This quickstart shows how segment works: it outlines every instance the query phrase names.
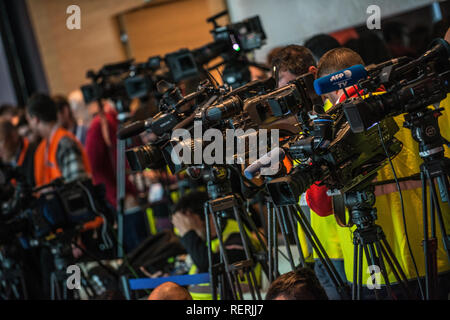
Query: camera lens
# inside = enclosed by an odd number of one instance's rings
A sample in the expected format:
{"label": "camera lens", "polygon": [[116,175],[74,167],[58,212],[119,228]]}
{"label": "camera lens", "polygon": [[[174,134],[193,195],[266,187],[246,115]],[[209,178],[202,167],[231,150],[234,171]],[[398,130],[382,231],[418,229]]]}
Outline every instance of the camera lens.
{"label": "camera lens", "polygon": [[142,171],[147,168],[154,169],[158,169],[164,167],[165,164],[163,155],[161,151],[158,147],[149,144],[130,149],[126,151],[126,155],[128,162],[130,166],[133,171]]}

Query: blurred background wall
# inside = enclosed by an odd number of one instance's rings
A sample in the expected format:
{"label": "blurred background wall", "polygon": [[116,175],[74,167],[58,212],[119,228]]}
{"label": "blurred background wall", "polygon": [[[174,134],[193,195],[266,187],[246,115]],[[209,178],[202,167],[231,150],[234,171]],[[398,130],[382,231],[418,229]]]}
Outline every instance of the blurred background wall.
{"label": "blurred background wall", "polygon": [[[341,0],[337,1],[321,0],[153,0],[18,0],[12,1],[0,0],[2,10],[6,9],[6,18],[10,18],[12,25],[18,21],[26,21],[17,29],[23,29],[16,38],[27,38],[27,46],[17,46],[17,56],[23,55],[28,64],[22,64],[22,71],[33,70],[33,77],[23,76],[33,84],[22,85],[27,89],[17,102],[22,105],[27,95],[36,90],[47,91],[52,94],[67,94],[87,82],[86,73],[89,69],[97,70],[105,64],[117,62],[134,57],[139,62],[144,62],[149,56],[160,55],[183,48],[195,48],[212,41],[210,31],[213,27],[206,22],[207,18],[225,9],[229,10],[231,22],[235,22],[259,14],[267,35],[267,44],[255,53],[256,61],[264,62],[268,51],[274,47],[292,43],[302,44],[304,40],[318,33],[333,33],[350,27],[365,28],[366,20],[369,15],[366,11],[370,4],[380,5],[382,26],[391,19],[403,19],[410,24],[431,23],[433,18],[433,2],[437,8],[448,5],[449,1],[439,3],[429,0]],[[21,87],[20,76],[8,77],[8,73],[20,73],[20,68],[11,69],[11,61],[15,59],[15,54],[7,56],[0,51],[1,82],[5,84],[0,92],[0,102],[15,102],[11,94],[11,87],[16,91]],[[67,6],[77,4],[81,10],[81,30],[69,30],[66,26],[66,19],[70,16],[66,12]],[[3,29],[2,38],[4,44],[11,42],[6,37]],[[221,18],[220,23],[227,23],[229,18]],[[18,33],[14,26],[12,33]],[[334,33],[338,39],[340,33]]]}

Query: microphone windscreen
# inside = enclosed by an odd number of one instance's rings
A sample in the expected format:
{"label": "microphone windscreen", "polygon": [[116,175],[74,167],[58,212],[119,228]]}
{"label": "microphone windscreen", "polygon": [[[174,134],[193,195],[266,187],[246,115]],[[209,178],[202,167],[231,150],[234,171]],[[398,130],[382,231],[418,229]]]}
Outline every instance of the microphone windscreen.
{"label": "microphone windscreen", "polygon": [[283,149],[279,148],[275,148],[254,162],[250,165],[244,170],[244,174],[246,178],[251,179],[255,177],[263,167],[268,167],[272,164],[275,164],[279,162],[284,159],[285,155],[285,153]]}
{"label": "microphone windscreen", "polygon": [[349,68],[341,70],[324,77],[319,78],[314,81],[314,88],[317,94],[320,95],[346,88],[347,87],[356,84],[359,80],[367,78],[367,72],[363,65],[356,65]]}

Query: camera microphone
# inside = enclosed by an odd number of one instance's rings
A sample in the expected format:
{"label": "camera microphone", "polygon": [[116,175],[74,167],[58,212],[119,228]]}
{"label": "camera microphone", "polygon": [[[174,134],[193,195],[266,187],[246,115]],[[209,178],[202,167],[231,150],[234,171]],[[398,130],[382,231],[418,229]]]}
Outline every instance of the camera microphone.
{"label": "camera microphone", "polygon": [[341,70],[324,77],[319,78],[314,81],[314,88],[317,94],[320,95],[346,88],[355,84],[360,80],[367,78],[367,72],[363,65],[356,65],[349,68]]}
{"label": "camera microphone", "polygon": [[266,168],[272,165],[277,164],[284,159],[285,155],[285,153],[283,149],[277,147],[273,149],[269,152],[254,162],[250,165],[244,170],[244,174],[246,178],[251,179],[253,178],[259,173],[262,168]]}
{"label": "camera microphone", "polygon": [[145,131],[146,130],[151,128],[152,124],[152,119],[147,119],[149,120],[141,120],[133,122],[125,126],[120,130],[118,131],[117,135],[119,139],[123,140],[137,135]]}

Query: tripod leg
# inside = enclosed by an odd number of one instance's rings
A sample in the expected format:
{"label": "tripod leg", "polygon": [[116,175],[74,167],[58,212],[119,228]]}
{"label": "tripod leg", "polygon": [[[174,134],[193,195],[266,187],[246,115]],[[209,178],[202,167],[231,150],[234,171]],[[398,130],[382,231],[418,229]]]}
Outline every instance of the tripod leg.
{"label": "tripod leg", "polygon": [[275,207],[276,213],[277,213],[277,217],[280,222],[280,228],[282,232],[283,237],[285,242],[286,249],[289,257],[289,262],[291,266],[292,271],[293,270],[295,269],[295,265],[290,247],[289,238],[288,240],[286,228],[287,226],[284,219],[282,219],[283,217],[281,212],[280,214],[281,208],[277,207]]}
{"label": "tripod leg", "polygon": [[299,238],[297,230],[297,226],[294,220],[293,216],[293,212],[292,212],[290,207],[288,205],[287,210],[289,212],[287,212],[291,228],[292,232],[293,232],[295,241],[296,243],[297,249],[299,253],[299,261],[301,266],[304,267],[306,266],[305,260]]}
{"label": "tripod leg", "polygon": [[252,271],[251,269],[250,274],[251,279],[252,277],[252,286],[254,291],[256,292],[257,300],[262,300],[261,294],[259,288],[259,287],[256,276],[253,269]]}
{"label": "tripod leg", "polygon": [[423,221],[423,231],[424,235],[423,244],[425,260],[425,274],[426,300],[430,300],[430,284],[432,283],[431,274],[431,268],[429,256],[430,255],[429,250],[430,241],[429,240],[428,216],[427,209],[428,211],[427,196],[427,187],[425,175],[423,167],[420,174],[421,175],[422,189]]}
{"label": "tripod leg", "polygon": [[242,218],[247,225],[249,226],[251,230],[250,231],[255,233],[259,243],[260,243],[261,247],[264,252],[267,252],[267,248],[265,243],[262,238],[259,231],[254,222],[246,212],[249,212],[244,210],[243,210],[241,211],[242,215]]}
{"label": "tripod leg", "polygon": [[208,211],[212,211],[212,210],[209,203],[205,203],[204,207],[204,211],[206,228],[206,239],[208,246],[208,259],[209,267],[210,283],[212,290],[212,298],[213,300],[217,300],[217,285],[216,281],[218,280],[214,272],[213,271],[212,250],[211,245],[211,228]]}
{"label": "tripod leg", "polygon": [[246,280],[248,284],[249,290],[251,294],[253,300],[257,300],[255,291],[256,291],[253,281],[253,279],[250,273],[248,272],[246,272],[245,275]]}
{"label": "tripod leg", "polygon": [[[218,241],[219,239],[220,253],[220,254],[223,260],[225,269],[226,277],[229,283],[232,294],[233,299],[237,300],[236,292],[234,284],[234,280],[232,276],[232,272],[229,269],[229,264],[230,266],[225,250],[222,237],[223,233],[222,229],[219,223],[218,218],[211,208],[211,206],[209,206],[210,212],[211,215],[212,213],[214,226],[216,230]],[[221,288],[225,288],[223,283]]]}
{"label": "tripod leg", "polygon": [[428,169],[425,173],[427,177],[428,185],[429,183],[430,207],[430,226],[431,230],[430,247],[428,248],[430,253],[429,257],[430,271],[430,299],[436,299],[437,283],[437,240],[436,235],[435,216],[436,210],[440,213],[440,209],[435,187],[434,182],[430,175]]}
{"label": "tripod leg", "polygon": [[354,247],[353,270],[353,277],[352,296],[352,300],[355,300],[357,297],[357,282],[358,264],[358,244],[356,243],[354,243]]}
{"label": "tripod leg", "polygon": [[269,283],[272,283],[274,279],[273,270],[273,254],[274,256],[273,247],[273,238],[272,221],[273,213],[270,207],[270,202],[267,202],[267,205],[266,205],[268,213],[267,217],[268,221],[267,224],[268,244],[268,266],[269,270],[268,279]]}
{"label": "tripod leg", "polygon": [[393,253],[389,245],[385,239],[382,239],[382,243],[377,245],[379,245],[379,249],[386,258],[386,260],[390,267],[397,281],[408,298],[412,298],[410,291],[408,287],[408,281],[406,276],[397,259]]}
{"label": "tripod leg", "polygon": [[[238,222],[238,226],[240,231],[241,237],[243,243],[246,256],[247,259],[252,261],[254,263],[253,264],[250,271],[253,276],[254,276],[254,270],[253,270],[256,265],[255,261],[252,257],[250,249],[251,242],[242,223],[241,216],[242,210],[240,213],[237,208],[234,207],[233,209],[236,220]],[[256,277],[252,278],[256,281]],[[252,292],[252,297],[254,294],[254,292]],[[255,281],[255,285],[256,287],[256,283]]]}
{"label": "tripod leg", "polygon": [[359,249],[358,266],[358,272],[357,291],[357,300],[361,300],[362,282],[363,263],[363,245],[360,241],[358,245]]}
{"label": "tripod leg", "polygon": [[[434,207],[436,210],[432,212],[436,213],[441,231],[444,248],[447,253],[447,256],[450,262],[449,239],[446,230],[444,221],[442,216],[442,212],[434,183],[433,184],[431,180],[430,184],[430,188],[432,200],[429,202],[434,203]],[[441,192],[445,192],[444,199],[448,199],[448,188],[450,188],[446,175],[442,175],[437,177],[438,183],[443,185],[443,189],[447,189]],[[433,217],[434,219],[434,214]]]}
{"label": "tripod leg", "polygon": [[338,291],[342,291],[346,289],[346,286],[343,281],[341,277],[338,273],[335,267],[332,263],[317,236],[309,223],[309,222],[299,206],[296,203],[295,208],[297,213],[295,216],[303,229],[307,237],[314,249],[317,253],[321,261],[325,267],[332,280]]}
{"label": "tripod leg", "polygon": [[369,250],[371,254],[378,266],[385,281],[386,288],[387,294],[396,300],[396,297],[393,292],[391,286],[387,272],[384,262],[382,252],[380,247],[380,243],[378,241],[374,241],[376,242],[369,244]]}
{"label": "tripod leg", "polygon": [[274,205],[272,209],[273,223],[272,225],[273,229],[272,231],[274,236],[273,238],[274,248],[274,270],[273,268],[274,274],[274,278],[277,278],[279,273],[278,264],[278,242],[277,223],[277,218],[276,209]]}
{"label": "tripod leg", "polygon": [[[368,266],[372,265],[376,265],[376,262],[373,256],[371,256],[367,247],[367,244],[363,243],[363,249],[366,256],[366,258]],[[380,299],[379,295],[377,291],[377,289],[374,290],[376,300],[379,300]],[[374,281],[372,281],[372,284],[375,285]],[[361,265],[361,269],[363,269],[362,268],[362,264]],[[361,275],[362,273],[362,271],[363,270],[361,270]]]}
{"label": "tripod leg", "polygon": [[[448,234],[447,234],[445,225],[442,214],[442,209],[441,211],[440,207],[437,213],[438,220],[441,232],[444,250],[446,251],[449,262],[450,262],[450,239]],[[443,199],[449,199],[448,189],[449,190],[450,189],[450,185],[448,179],[445,175],[443,175],[437,178],[442,187],[441,193],[445,193],[442,197]],[[450,206],[450,202],[447,200],[447,203],[443,205]],[[439,202],[437,205],[439,206]]]}
{"label": "tripod leg", "polygon": [[243,300],[243,291],[240,282],[240,277],[238,273],[233,272],[232,275],[233,280],[237,293],[235,300]]}

